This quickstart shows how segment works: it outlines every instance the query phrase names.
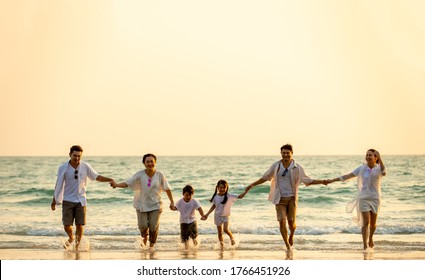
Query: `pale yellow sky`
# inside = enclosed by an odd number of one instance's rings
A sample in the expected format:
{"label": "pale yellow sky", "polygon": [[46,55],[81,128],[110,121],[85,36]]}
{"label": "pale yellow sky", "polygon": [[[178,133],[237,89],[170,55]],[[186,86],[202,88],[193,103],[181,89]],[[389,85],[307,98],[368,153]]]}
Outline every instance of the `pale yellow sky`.
{"label": "pale yellow sky", "polygon": [[273,1],[221,0],[166,1],[0,0],[0,115],[1,135],[0,156],[67,155],[69,147],[74,144],[82,144],[86,155],[139,155],[150,152],[160,155],[278,155],[281,144],[292,143],[296,154],[311,155],[363,154],[370,147],[380,150],[382,154],[425,154],[425,1],[359,1],[304,1]]}

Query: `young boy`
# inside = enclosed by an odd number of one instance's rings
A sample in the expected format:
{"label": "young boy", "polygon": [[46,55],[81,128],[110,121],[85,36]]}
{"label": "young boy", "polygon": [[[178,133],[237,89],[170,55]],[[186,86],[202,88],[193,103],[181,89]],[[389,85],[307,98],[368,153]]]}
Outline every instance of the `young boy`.
{"label": "young boy", "polygon": [[192,198],[194,191],[193,187],[187,184],[183,189],[183,198],[178,201],[175,206],[170,209],[180,212],[180,222],[181,236],[181,240],[185,245],[186,248],[188,248],[188,243],[189,237],[192,238],[194,246],[198,246],[197,235],[198,235],[197,228],[197,224],[195,214],[195,210],[198,210],[201,216],[204,217],[204,213],[198,201]]}

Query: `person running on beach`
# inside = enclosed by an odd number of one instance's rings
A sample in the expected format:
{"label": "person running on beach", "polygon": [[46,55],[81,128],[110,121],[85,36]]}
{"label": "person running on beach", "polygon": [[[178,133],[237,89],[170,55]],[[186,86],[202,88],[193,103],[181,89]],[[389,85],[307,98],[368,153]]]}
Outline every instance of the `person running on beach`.
{"label": "person running on beach", "polygon": [[198,210],[201,216],[204,217],[204,213],[202,207],[196,199],[193,199],[194,190],[192,186],[186,185],[183,189],[182,193],[184,197],[178,201],[175,206],[170,209],[172,210],[180,212],[180,220],[181,239],[182,243],[184,243],[186,248],[188,248],[188,242],[189,238],[191,238],[195,247],[198,245],[197,237],[198,235],[197,225],[195,213],[195,210]]}
{"label": "person running on beach", "polygon": [[224,180],[219,180],[216,186],[215,191],[210,201],[213,204],[207,213],[200,219],[206,220],[210,214],[215,210],[214,218],[214,222],[217,227],[218,234],[218,238],[222,249],[224,245],[223,238],[223,231],[230,237],[230,241],[232,246],[236,244],[232,233],[229,229],[229,218],[232,204],[238,199],[242,199],[245,195],[246,191],[244,193],[237,195],[228,193],[229,188],[228,183]]}
{"label": "person running on beach", "polygon": [[149,236],[149,246],[152,250],[156,242],[159,231],[159,219],[162,212],[162,200],[161,195],[162,191],[165,191],[170,201],[170,209],[174,208],[174,202],[172,193],[168,182],[164,175],[155,168],[157,160],[156,156],[152,154],[145,154],[142,159],[145,169],[137,172],[129,179],[119,184],[111,184],[112,187],[117,188],[131,188],[134,192],[133,206],[136,210],[138,222],[138,227],[142,237],[143,247],[147,245],[147,241]]}
{"label": "person running on beach", "polygon": [[56,209],[56,205],[62,204],[62,219],[65,231],[69,237],[64,245],[67,250],[71,246],[74,240],[73,229],[72,227],[75,219],[76,230],[75,237],[76,244],[75,248],[77,251],[84,233],[84,226],[86,222],[86,207],[87,203],[86,192],[87,179],[94,180],[101,182],[109,182],[111,185],[115,183],[113,179],[99,175],[88,163],[81,161],[83,150],[81,146],[75,145],[70,148],[70,160],[59,167],[57,177],[51,208],[52,212]]}
{"label": "person running on beach", "polygon": [[357,216],[355,220],[362,226],[362,237],[364,251],[374,247],[373,236],[375,232],[379,209],[380,209],[381,187],[381,183],[382,177],[386,175],[386,169],[383,161],[378,151],[374,149],[369,149],[365,155],[366,164],[363,164],[350,173],[330,180],[326,180],[327,184],[339,181],[343,182],[352,178],[358,177],[357,184],[358,196],[347,205],[347,212],[352,212],[356,207],[357,211]]}
{"label": "person running on beach", "polygon": [[[293,148],[291,144],[286,144],[281,147],[281,153],[282,159],[273,163],[261,178],[246,187],[246,193],[255,186],[262,184],[267,181],[271,180],[270,192],[268,198],[275,206],[277,219],[279,223],[279,228],[284,242],[287,249],[290,250],[294,242],[293,240],[296,228],[296,211],[298,203],[298,193],[299,185],[302,183],[307,186],[315,184],[324,184],[324,180],[318,180],[312,179],[306,175],[303,167],[292,159],[293,153]],[[286,224],[287,220],[290,232],[289,239]]]}

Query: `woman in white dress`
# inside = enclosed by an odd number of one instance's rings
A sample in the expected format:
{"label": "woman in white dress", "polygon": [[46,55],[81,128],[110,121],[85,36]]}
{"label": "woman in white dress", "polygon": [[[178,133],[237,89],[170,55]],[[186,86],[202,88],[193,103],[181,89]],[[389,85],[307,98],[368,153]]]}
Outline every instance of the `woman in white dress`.
{"label": "woman in white dress", "polygon": [[369,149],[366,154],[366,164],[363,164],[350,173],[330,180],[326,180],[327,184],[337,181],[345,181],[358,176],[357,186],[358,188],[358,196],[347,205],[347,211],[351,213],[355,207],[358,214],[357,221],[362,227],[362,237],[364,250],[374,247],[373,236],[375,232],[381,197],[381,183],[382,177],[386,175],[386,171],[384,163],[379,152],[373,149]]}

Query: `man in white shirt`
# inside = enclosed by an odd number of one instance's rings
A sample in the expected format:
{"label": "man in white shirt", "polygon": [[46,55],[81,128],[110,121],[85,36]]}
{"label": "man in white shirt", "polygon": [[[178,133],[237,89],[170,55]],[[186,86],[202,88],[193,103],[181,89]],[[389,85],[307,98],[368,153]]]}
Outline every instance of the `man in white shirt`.
{"label": "man in white shirt", "polygon": [[[266,171],[262,177],[247,187],[245,191],[248,191],[255,186],[270,180],[271,182],[270,190],[268,199],[275,205],[276,213],[280,231],[286,247],[289,251],[293,245],[293,239],[296,228],[296,210],[298,202],[298,193],[299,185],[302,183],[308,186],[314,184],[324,184],[325,180],[316,180],[312,179],[306,175],[303,167],[292,159],[293,151],[292,145],[286,144],[281,147],[281,153],[282,159],[272,164],[270,168]],[[286,220],[291,233],[290,234],[288,239],[288,232],[286,226]]]}
{"label": "man in white shirt", "polygon": [[81,161],[83,150],[81,146],[74,145],[70,149],[70,160],[59,167],[58,171],[56,184],[53,199],[51,205],[52,212],[56,209],[56,205],[62,204],[62,218],[64,229],[68,236],[68,240],[64,245],[67,249],[71,246],[74,239],[73,231],[72,227],[75,220],[76,230],[75,237],[76,245],[75,247],[77,251],[83,235],[83,227],[86,221],[86,204],[87,206],[86,192],[87,178],[101,182],[108,182],[111,184],[115,183],[113,179],[99,175],[88,163]]}

